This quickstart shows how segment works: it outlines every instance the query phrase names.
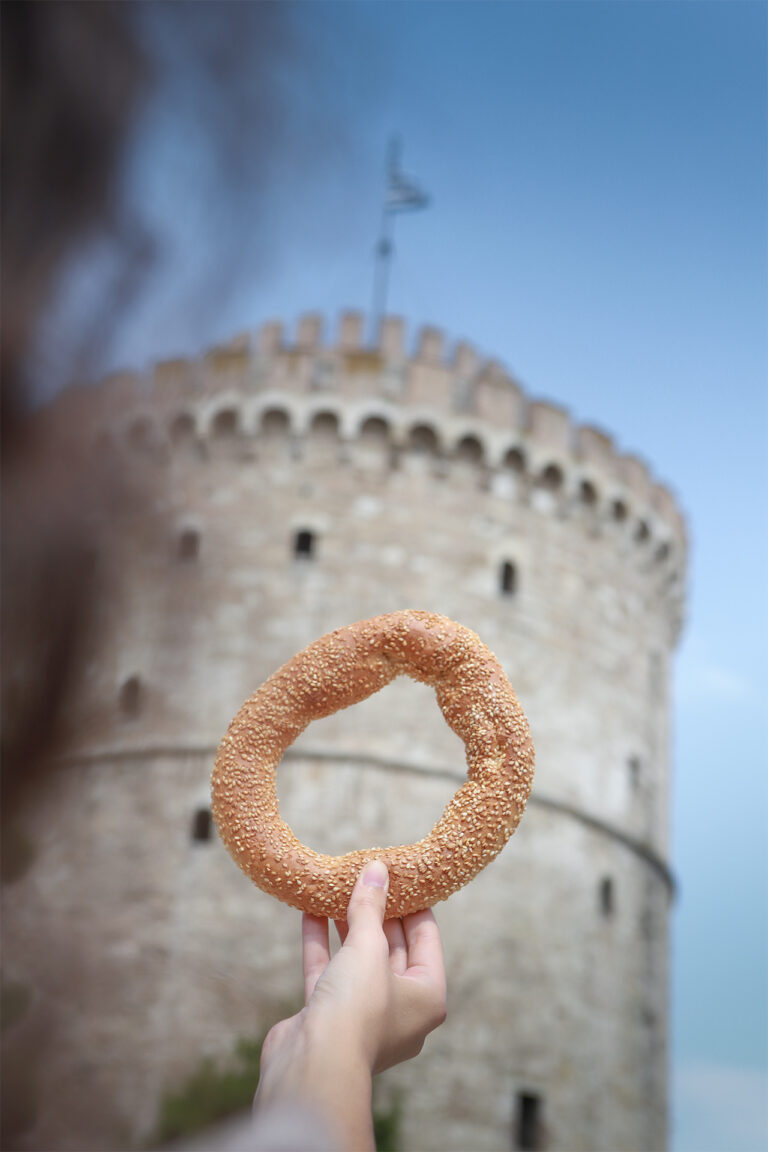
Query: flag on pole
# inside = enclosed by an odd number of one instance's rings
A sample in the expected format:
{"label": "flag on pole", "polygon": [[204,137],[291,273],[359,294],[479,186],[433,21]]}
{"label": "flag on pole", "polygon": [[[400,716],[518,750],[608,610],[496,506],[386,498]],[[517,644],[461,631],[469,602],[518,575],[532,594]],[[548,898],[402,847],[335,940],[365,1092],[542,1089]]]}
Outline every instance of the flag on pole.
{"label": "flag on pole", "polygon": [[391,153],[389,171],[389,179],[385,207],[386,211],[391,213],[417,210],[427,207],[429,203],[429,198],[410,177],[404,174],[399,167],[398,150],[394,147]]}

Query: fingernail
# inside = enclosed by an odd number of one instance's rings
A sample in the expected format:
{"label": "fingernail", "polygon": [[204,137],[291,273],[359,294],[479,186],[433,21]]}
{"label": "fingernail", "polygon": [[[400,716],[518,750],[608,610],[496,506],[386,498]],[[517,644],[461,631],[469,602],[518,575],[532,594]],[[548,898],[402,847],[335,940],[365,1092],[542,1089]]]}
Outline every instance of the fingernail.
{"label": "fingernail", "polygon": [[385,864],[380,860],[375,860],[368,863],[365,868],[363,874],[363,882],[366,886],[378,888],[383,888],[387,886],[388,882],[388,871]]}

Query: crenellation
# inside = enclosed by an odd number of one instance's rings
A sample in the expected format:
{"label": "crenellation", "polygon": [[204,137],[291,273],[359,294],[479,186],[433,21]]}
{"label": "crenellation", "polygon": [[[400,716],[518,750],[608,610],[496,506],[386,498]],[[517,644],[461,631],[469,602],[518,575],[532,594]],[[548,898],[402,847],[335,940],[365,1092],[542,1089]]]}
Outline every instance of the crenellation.
{"label": "crenellation", "polygon": [[362,313],[355,311],[346,311],[340,316],[338,334],[338,345],[340,350],[346,352],[357,351],[363,347],[364,324],[364,318]]}
{"label": "crenellation", "polygon": [[601,471],[608,475],[614,474],[616,462],[616,452],[613,438],[602,430],[593,426],[580,426],[575,429],[575,449],[578,456],[584,461],[594,465]]}
{"label": "crenellation", "polygon": [[487,421],[491,426],[507,429],[522,428],[525,420],[525,405],[521,390],[518,385],[497,362],[492,361],[487,363],[477,377],[473,389],[473,409],[480,418]]}
{"label": "crenellation", "polygon": [[538,456],[543,459],[548,453],[562,459],[571,455],[572,427],[568,411],[560,406],[544,401],[531,401],[528,406],[528,417],[529,423],[528,432],[529,440],[536,448]]}
{"label": "crenellation", "polygon": [[321,314],[311,312],[300,317],[298,322],[296,340],[296,346],[304,350],[317,351],[323,346],[323,318]]}
{"label": "crenellation", "polygon": [[269,361],[276,357],[283,346],[283,338],[284,326],[281,321],[270,321],[262,324],[258,330],[256,344],[258,355],[261,359]]}
{"label": "crenellation", "polygon": [[378,334],[377,346],[385,363],[398,365],[405,360],[405,323],[401,317],[389,316],[384,316],[380,322]]}
{"label": "crenellation", "polygon": [[428,406],[432,412],[449,413],[453,406],[453,378],[449,368],[441,361],[430,358],[412,360],[408,368],[405,399],[408,404],[414,406]]}
{"label": "crenellation", "polygon": [[423,326],[417,334],[415,361],[436,365],[442,365],[444,361],[444,349],[445,339],[443,331],[431,326]]}
{"label": "crenellation", "polygon": [[[504,460],[516,449],[526,457],[526,471],[539,489],[559,490],[584,503],[584,488],[605,521],[636,535],[639,543],[659,533],[652,523],[659,518],[685,547],[685,521],[670,491],[653,481],[645,463],[635,456],[618,454],[611,436],[595,426],[574,426],[567,411],[559,405],[527,398],[519,384],[497,360],[481,361],[474,347],[465,341],[456,342],[448,356],[445,334],[436,327],[424,326],[416,334],[414,355],[407,358],[404,320],[398,316],[383,317],[374,346],[363,344],[364,318],[359,311],[347,311],[339,319],[335,344],[324,344],[323,316],[315,311],[298,317],[295,340],[286,339],[283,323],[274,320],[217,346],[196,361],[178,358],[158,362],[149,376],[116,372],[89,395],[86,391],[76,403],[84,412],[82,422],[99,423],[137,406],[149,387],[154,403],[168,413],[207,404],[209,397],[226,396],[229,404],[246,395],[259,395],[261,409],[278,395],[305,403],[311,396],[337,397],[342,409],[361,404],[372,412],[378,400],[394,406],[393,434],[407,442],[409,426],[423,413],[429,424],[448,422],[436,435],[436,444],[457,444],[462,417],[474,416],[488,465],[510,471]],[[207,415],[199,422],[200,436],[211,432]],[[351,427],[351,421],[342,417],[342,428]],[[290,417],[295,423],[299,408]]]}
{"label": "crenellation", "polygon": [[620,458],[620,468],[624,482],[634,498],[636,504],[644,506],[648,504],[650,497],[651,478],[646,463],[636,456],[626,455]]}

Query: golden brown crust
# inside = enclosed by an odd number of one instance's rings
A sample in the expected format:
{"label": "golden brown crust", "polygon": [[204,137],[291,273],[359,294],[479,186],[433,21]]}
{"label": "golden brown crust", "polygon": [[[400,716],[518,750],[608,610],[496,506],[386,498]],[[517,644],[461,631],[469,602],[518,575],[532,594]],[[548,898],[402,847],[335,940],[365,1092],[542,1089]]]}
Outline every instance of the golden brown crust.
{"label": "golden brown crust", "polygon": [[[499,853],[521,818],[533,781],[534,751],[527,720],[497,659],[472,631],[446,618],[422,611],[407,610],[377,617],[335,630],[311,644],[270,677],[237,713],[218,749],[212,780],[212,809],[222,840],[240,867],[259,887],[286,903],[319,916],[344,919],[352,888],[363,864],[374,857],[385,860],[391,873],[386,916],[399,917],[433,905],[468,882]],[[276,769],[285,751],[311,721],[367,698],[402,673],[433,686],[445,720],[466,744],[468,775],[427,837],[413,845],[361,850],[336,857],[324,856],[303,846],[279,816],[275,784]]]}

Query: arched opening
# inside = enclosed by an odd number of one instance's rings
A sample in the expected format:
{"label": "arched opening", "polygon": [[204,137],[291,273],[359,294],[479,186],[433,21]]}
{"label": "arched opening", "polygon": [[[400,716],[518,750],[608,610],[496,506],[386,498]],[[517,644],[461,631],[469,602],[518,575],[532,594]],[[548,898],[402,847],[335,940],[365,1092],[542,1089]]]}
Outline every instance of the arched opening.
{"label": "arched opening", "polygon": [[637,542],[642,544],[647,542],[650,537],[650,530],[648,524],[643,520],[639,520],[635,533],[635,539]]}
{"label": "arched opening", "polygon": [[195,423],[191,413],[181,413],[175,417],[170,426],[170,437],[171,441],[174,445],[178,445],[188,443],[194,439],[195,435]]}
{"label": "arched opening", "polygon": [[665,541],[660,543],[656,551],[655,558],[657,562],[662,563],[670,556],[670,546],[668,542]]}
{"label": "arched opening", "polygon": [[504,560],[500,566],[499,577],[499,590],[502,596],[513,596],[517,590],[517,570],[515,564],[509,560]]}
{"label": "arched opening", "polygon": [[191,831],[191,839],[195,842],[206,842],[211,840],[212,836],[213,826],[212,815],[210,809],[206,807],[201,807],[196,810],[193,816]]}
{"label": "arched opening", "polygon": [[525,455],[520,448],[516,447],[507,451],[503,462],[505,467],[518,474],[524,473],[526,465]]}
{"label": "arched opening", "polygon": [[545,490],[553,493],[559,491],[563,484],[563,473],[561,469],[558,465],[551,463],[544,468],[540,474],[539,479],[539,485]]}
{"label": "arched opening", "polygon": [[613,878],[606,876],[601,879],[599,887],[599,904],[601,913],[604,918],[608,919],[613,916],[615,908],[615,899]]}
{"label": "arched opening", "polygon": [[138,450],[146,451],[152,448],[154,436],[151,420],[145,416],[141,416],[134,420],[130,425],[128,431],[128,441],[131,447]]}
{"label": "arched opening", "polygon": [[314,533],[308,529],[300,529],[295,532],[293,548],[294,555],[297,559],[308,560],[312,558],[315,552],[316,542]]}
{"label": "arched opening", "polygon": [[141,711],[144,693],[140,678],[135,674],[126,679],[120,687],[119,698],[120,710],[125,719],[136,719]]}
{"label": "arched opening", "polygon": [[335,413],[329,412],[319,412],[314,415],[311,422],[311,432],[331,438],[336,438],[339,434],[339,418]]}
{"label": "arched opening", "polygon": [[177,556],[180,561],[185,562],[190,562],[194,561],[198,558],[200,549],[200,533],[196,528],[188,527],[182,530],[179,534],[177,544]]}
{"label": "arched opening", "polygon": [[226,439],[232,438],[237,435],[238,425],[238,415],[236,410],[232,408],[225,408],[217,412],[212,423],[212,434],[215,438]]}
{"label": "arched opening", "polygon": [[588,480],[582,480],[579,489],[579,496],[580,500],[585,506],[592,507],[596,505],[598,497],[596,488],[592,482]]}
{"label": "arched opening", "polygon": [[389,439],[390,435],[390,426],[388,422],[381,417],[373,416],[367,418],[360,427],[360,436],[367,439],[373,439],[380,441]]}
{"label": "arched opening", "polygon": [[635,756],[631,756],[628,760],[628,767],[630,788],[635,793],[638,789],[640,784],[641,770],[641,763],[639,757]]}
{"label": "arched opening", "polygon": [[513,1143],[513,1147],[520,1152],[537,1152],[543,1147],[542,1138],[541,1097],[531,1092],[519,1092],[517,1096]]}
{"label": "arched opening", "polygon": [[611,513],[614,520],[618,523],[622,523],[627,519],[628,513],[627,504],[623,501],[619,499],[613,501],[611,509]]}
{"label": "arched opening", "polygon": [[482,463],[484,455],[483,447],[481,442],[475,435],[466,435],[457,444],[454,455],[457,460],[475,465]]}
{"label": "arched opening", "polygon": [[409,434],[408,443],[410,448],[424,454],[437,454],[439,445],[437,435],[433,428],[427,425],[422,424],[412,427]]}
{"label": "arched opening", "polygon": [[287,436],[290,431],[290,420],[289,415],[284,409],[276,408],[267,409],[262,415],[261,420],[261,429],[264,436],[277,438]]}

